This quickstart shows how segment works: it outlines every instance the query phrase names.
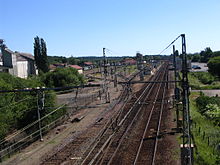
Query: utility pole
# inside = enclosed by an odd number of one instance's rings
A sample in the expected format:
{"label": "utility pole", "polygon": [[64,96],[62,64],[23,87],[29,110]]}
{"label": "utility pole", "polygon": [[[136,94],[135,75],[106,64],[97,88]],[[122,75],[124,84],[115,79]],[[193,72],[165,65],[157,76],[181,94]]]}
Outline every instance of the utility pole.
{"label": "utility pole", "polygon": [[180,127],[179,122],[179,111],[177,103],[178,100],[179,102],[179,88],[177,88],[177,81],[176,83],[177,79],[176,64],[176,56],[177,54],[175,49],[175,45],[173,45],[173,58],[174,74],[174,82],[175,80],[174,86],[175,84],[174,89],[174,97],[175,95],[174,100],[174,104],[176,107],[176,114],[177,128],[178,132],[179,130],[179,125]]}
{"label": "utility pole", "polygon": [[114,63],[114,87],[117,87],[117,75],[116,72],[117,74],[116,68],[117,70],[116,63],[115,61]]}
{"label": "utility pole", "polygon": [[103,52],[104,64],[104,85],[103,86],[105,95],[106,103],[110,103],[110,95],[108,91],[107,80],[107,73],[108,75],[107,68],[107,62],[105,52],[105,48],[103,48]]}
{"label": "utility pole", "polygon": [[143,55],[139,53],[136,54],[137,60],[137,67],[140,72],[139,77],[140,75],[140,81],[143,81],[144,80],[143,69]]}
{"label": "utility pole", "polygon": [[189,91],[188,76],[187,57],[186,51],[186,47],[185,34],[181,34],[182,42],[182,90],[183,88],[182,94],[183,112],[183,143],[181,146],[181,161],[183,165],[192,165],[193,163],[193,153],[191,141],[191,136],[190,125],[191,125],[190,121],[189,102]]}
{"label": "utility pole", "polygon": [[174,73],[175,87],[175,95],[176,97],[176,92],[177,84],[176,80],[177,80],[176,78],[177,74],[176,69],[176,56],[175,45],[173,45],[173,59]]}
{"label": "utility pole", "polygon": [[43,90],[40,89],[42,88],[38,89],[37,90],[37,105],[38,109],[37,107],[38,121],[39,131],[40,137],[40,141],[43,141],[42,133],[41,122],[41,117],[40,112],[44,109],[45,95]]}

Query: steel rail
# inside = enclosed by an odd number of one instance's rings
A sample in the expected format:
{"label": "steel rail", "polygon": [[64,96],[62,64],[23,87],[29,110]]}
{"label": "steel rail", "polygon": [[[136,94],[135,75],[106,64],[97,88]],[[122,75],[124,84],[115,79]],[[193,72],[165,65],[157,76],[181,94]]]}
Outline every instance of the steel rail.
{"label": "steel rail", "polygon": [[157,128],[157,132],[156,137],[154,149],[152,161],[152,165],[156,164],[155,163],[157,149],[158,143],[158,137],[160,133],[160,129],[162,117],[164,106],[164,101],[166,90],[167,85],[166,83],[164,89],[163,93],[161,106],[159,119]]}
{"label": "steel rail", "polygon": [[[116,149],[115,150],[108,163],[109,165],[113,160],[113,159],[118,151],[122,143],[122,142],[127,134],[127,132],[128,132],[135,121],[140,112],[143,107],[143,105],[141,105],[138,110],[135,116],[132,120],[131,122],[124,133],[123,134]],[[150,94],[152,90],[155,85],[156,84],[152,84],[151,87],[151,88],[148,92],[146,98],[145,96],[145,100]],[[143,95],[145,93],[146,89],[143,91]],[[158,77],[156,78],[159,78],[159,74],[157,75]],[[103,162],[103,161],[104,160],[100,161]]]}
{"label": "steel rail", "polygon": [[[139,145],[135,159],[133,164],[137,164],[138,159],[142,148],[144,140],[143,142],[143,140],[145,136],[149,126],[149,124],[152,118],[152,113],[153,115],[154,109],[156,104],[154,103],[152,108],[151,108],[147,123],[144,131],[142,137],[141,143]],[[156,102],[158,98],[158,96],[162,85],[161,83],[159,87],[154,101]]]}
{"label": "steel rail", "polygon": [[[141,99],[142,99],[145,93],[148,89],[150,87],[149,83],[147,86],[139,97],[135,102],[134,104],[125,115],[118,125],[119,128],[122,124],[123,124],[125,120],[134,108],[136,105],[137,107],[137,105],[140,100]],[[97,158],[101,152],[98,152],[90,162],[89,164],[95,163],[94,162]],[[112,135],[110,139],[109,137],[108,139],[104,145],[106,145],[111,139],[113,137]],[[89,156],[88,154],[87,156],[81,164],[83,164],[87,161],[86,160]],[[115,134],[115,133],[116,132],[112,133]],[[91,150],[90,154],[92,152]]]}
{"label": "steel rail", "polygon": [[[113,156],[111,158],[113,158],[115,154],[116,152],[117,154],[118,149],[119,149],[123,139],[124,139],[127,134],[127,133],[130,129],[133,124],[137,118],[137,117],[139,114],[143,106],[143,104],[139,107],[141,108],[138,108],[137,112],[129,125],[123,134],[123,136],[121,138],[118,146],[113,154]],[[146,98],[148,97],[153,88],[153,86],[151,86],[151,87],[147,94]],[[100,161],[100,164],[102,164],[104,160],[103,159],[105,155],[104,154]],[[110,159],[108,163],[109,164],[112,160],[113,159]],[[108,151],[108,148],[109,148],[111,143],[110,142],[108,147],[107,149]],[[143,94],[145,92],[144,90]],[[138,104],[140,105],[139,102]],[[124,119],[126,119],[125,117]],[[121,123],[120,125],[122,125]],[[105,153],[106,155],[106,152]]]}
{"label": "steel rail", "polygon": [[[154,111],[154,109],[155,103],[151,110],[148,120],[147,124],[146,125],[145,130],[143,134],[141,142],[139,146],[137,154],[135,160],[133,164],[136,165],[134,164],[138,164],[138,162],[143,146],[143,142],[144,142],[143,140],[145,137],[147,133],[150,123],[150,122],[152,119],[152,115]],[[161,110],[163,106],[163,102],[161,102],[160,110],[159,121],[158,123],[160,124],[161,116],[162,118],[161,114]],[[159,134],[159,131],[158,133],[160,125],[158,125],[157,126],[157,134],[156,139]],[[163,101],[163,97],[165,93],[165,88],[162,89],[164,89],[163,92],[162,99]],[[160,84],[160,89],[158,90],[158,94],[161,88],[162,84]],[[154,143],[154,148],[156,147],[155,144],[157,143]],[[164,76],[165,78],[166,76],[166,71]],[[152,159],[155,159],[154,155]]]}
{"label": "steel rail", "polygon": [[[89,164],[93,164],[100,154],[102,150],[103,151],[104,148],[107,144],[112,138],[113,136],[116,132],[113,132],[112,136],[111,134],[110,136],[106,141],[98,152],[89,163]],[[136,101],[134,104],[129,110],[117,126],[120,127],[124,122],[127,117],[131,112],[137,104],[142,97],[144,95],[141,95]],[[90,155],[87,155],[86,157],[81,164],[84,164],[87,160]],[[90,152],[89,154],[91,154],[93,150],[94,150],[96,146],[94,146]],[[144,93],[145,92],[141,93],[144,94]],[[147,87],[146,89],[148,89]],[[98,146],[98,143],[97,144]]]}

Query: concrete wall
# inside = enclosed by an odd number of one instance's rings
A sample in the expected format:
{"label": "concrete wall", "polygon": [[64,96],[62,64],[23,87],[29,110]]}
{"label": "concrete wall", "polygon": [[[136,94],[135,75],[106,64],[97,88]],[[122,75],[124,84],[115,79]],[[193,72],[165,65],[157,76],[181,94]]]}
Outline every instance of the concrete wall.
{"label": "concrete wall", "polygon": [[79,70],[78,71],[79,74],[83,74],[83,70],[81,69]]}
{"label": "concrete wall", "polygon": [[18,68],[17,72],[17,76],[21,78],[27,78],[28,76],[28,62],[26,61],[18,61],[17,64],[17,70]]}

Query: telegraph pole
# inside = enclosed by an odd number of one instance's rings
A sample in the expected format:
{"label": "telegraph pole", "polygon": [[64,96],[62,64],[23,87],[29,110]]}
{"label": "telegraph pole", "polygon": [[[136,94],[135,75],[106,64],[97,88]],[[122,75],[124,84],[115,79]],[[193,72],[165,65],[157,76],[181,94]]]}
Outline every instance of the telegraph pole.
{"label": "telegraph pole", "polygon": [[174,100],[174,105],[176,105],[176,118],[177,124],[176,122],[177,126],[178,131],[179,129],[179,111],[177,103],[177,99],[179,102],[179,88],[177,88],[177,81],[176,83],[177,79],[176,64],[176,56],[177,54],[175,49],[175,45],[173,45],[173,59],[174,73],[174,82],[175,80],[174,86],[175,84],[174,89],[174,97],[175,95]]}
{"label": "telegraph pole", "polygon": [[41,117],[40,112],[44,109],[45,95],[43,90],[39,89],[37,89],[37,105],[38,109],[37,107],[38,120],[39,132],[40,136],[40,140],[43,141],[42,133],[41,122]]}
{"label": "telegraph pole", "polygon": [[137,67],[140,72],[139,77],[140,75],[140,81],[143,81],[144,80],[143,69],[143,55],[139,53],[136,54],[137,60]]}
{"label": "telegraph pole", "polygon": [[[177,72],[176,72],[176,51],[175,51],[175,45],[173,45],[173,66],[174,66],[174,80],[175,80],[175,90],[176,90],[176,87],[177,87],[177,82],[176,81],[177,79],[176,79]],[[177,94],[175,93],[175,95]],[[175,92],[177,92],[175,91]]]}
{"label": "telegraph pole", "polygon": [[110,103],[110,95],[108,91],[107,80],[107,73],[108,75],[107,68],[107,62],[105,52],[105,48],[103,48],[103,52],[104,64],[104,86],[103,84],[104,88],[104,91],[105,95],[106,103]]}
{"label": "telegraph pole", "polygon": [[183,165],[192,165],[193,163],[193,154],[191,141],[190,122],[189,102],[189,92],[188,73],[187,60],[186,47],[185,34],[181,34],[182,42],[182,87],[183,91],[182,94],[183,112],[183,143],[181,146],[181,161]]}
{"label": "telegraph pole", "polygon": [[114,87],[117,87],[117,76],[116,71],[117,73],[116,69],[117,67],[116,66],[116,62],[114,62]]}

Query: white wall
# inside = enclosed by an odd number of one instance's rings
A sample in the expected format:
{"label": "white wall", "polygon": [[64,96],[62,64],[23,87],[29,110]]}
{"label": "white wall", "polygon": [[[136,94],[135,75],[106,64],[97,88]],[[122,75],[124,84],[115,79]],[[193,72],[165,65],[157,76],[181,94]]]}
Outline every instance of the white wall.
{"label": "white wall", "polygon": [[81,69],[77,71],[79,72],[77,73],[82,74],[83,72],[83,70]]}
{"label": "white wall", "polygon": [[17,61],[17,76],[21,78],[27,78],[28,76],[28,62],[26,61]]}

